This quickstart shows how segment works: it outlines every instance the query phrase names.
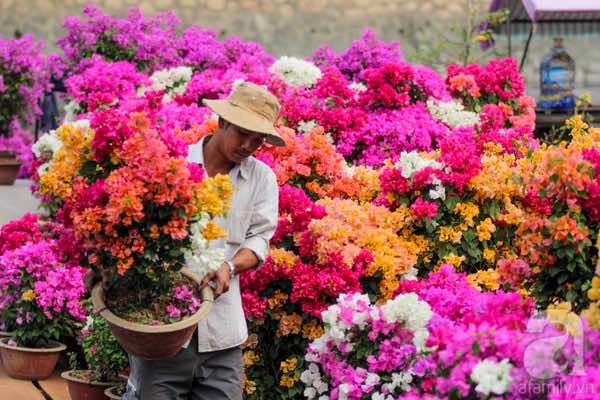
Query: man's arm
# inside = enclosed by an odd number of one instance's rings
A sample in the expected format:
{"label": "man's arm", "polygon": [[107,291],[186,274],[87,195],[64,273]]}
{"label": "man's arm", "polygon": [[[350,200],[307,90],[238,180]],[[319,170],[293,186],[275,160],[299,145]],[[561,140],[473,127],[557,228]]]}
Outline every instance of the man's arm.
{"label": "man's arm", "polygon": [[236,274],[255,268],[264,262],[268,254],[269,248],[269,241],[273,235],[276,229],[278,220],[278,205],[279,195],[277,182],[274,174],[269,170],[258,183],[258,198],[254,206],[249,228],[244,242],[230,261],[233,265],[234,269],[232,274],[228,263],[224,263],[218,270],[213,273],[208,274],[203,280],[203,285],[207,285],[209,281],[214,281],[215,296],[218,296],[228,290],[231,278]]}

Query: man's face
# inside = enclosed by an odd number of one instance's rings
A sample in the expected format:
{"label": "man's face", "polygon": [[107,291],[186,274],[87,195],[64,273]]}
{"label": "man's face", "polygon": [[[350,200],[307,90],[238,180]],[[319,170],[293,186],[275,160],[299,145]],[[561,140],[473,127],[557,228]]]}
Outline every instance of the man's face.
{"label": "man's face", "polygon": [[250,131],[230,123],[227,123],[225,127],[224,144],[224,152],[229,160],[235,163],[239,163],[243,160],[252,155],[258,150],[265,141],[266,135],[256,132]]}

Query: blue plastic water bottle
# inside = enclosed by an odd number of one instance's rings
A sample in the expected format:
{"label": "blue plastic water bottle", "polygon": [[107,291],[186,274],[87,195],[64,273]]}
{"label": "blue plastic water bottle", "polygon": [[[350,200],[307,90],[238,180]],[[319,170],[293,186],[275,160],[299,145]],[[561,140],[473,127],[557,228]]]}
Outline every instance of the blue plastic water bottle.
{"label": "blue plastic water bottle", "polygon": [[538,104],[539,108],[572,109],[575,105],[575,101],[573,93],[575,78],[575,62],[565,50],[563,46],[563,39],[559,37],[554,39],[554,45],[551,49],[549,54],[544,57],[540,65],[540,81],[541,95]]}

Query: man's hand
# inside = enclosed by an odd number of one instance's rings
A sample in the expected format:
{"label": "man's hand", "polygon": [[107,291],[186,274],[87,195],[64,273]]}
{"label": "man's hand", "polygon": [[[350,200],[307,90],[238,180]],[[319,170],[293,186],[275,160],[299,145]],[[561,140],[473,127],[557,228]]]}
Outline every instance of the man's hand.
{"label": "man's hand", "polygon": [[[203,278],[202,283],[202,287],[209,285],[214,289],[214,294],[216,298],[229,290],[230,282],[232,277],[229,268],[229,264],[223,263],[218,270],[209,273]],[[214,284],[210,284],[211,281]]]}

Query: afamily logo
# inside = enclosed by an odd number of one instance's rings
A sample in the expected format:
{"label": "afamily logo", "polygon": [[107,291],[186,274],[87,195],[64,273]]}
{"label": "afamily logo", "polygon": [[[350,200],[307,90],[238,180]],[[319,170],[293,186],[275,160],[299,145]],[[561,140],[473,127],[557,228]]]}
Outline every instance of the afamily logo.
{"label": "afamily logo", "polygon": [[569,309],[563,308],[554,308],[533,317],[527,322],[526,334],[530,339],[526,341],[523,359],[525,369],[532,380],[547,381],[560,375],[581,376],[585,375],[584,366],[584,327],[582,319]]}

